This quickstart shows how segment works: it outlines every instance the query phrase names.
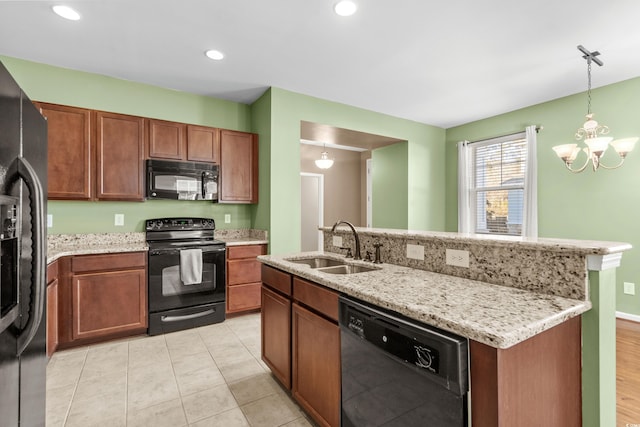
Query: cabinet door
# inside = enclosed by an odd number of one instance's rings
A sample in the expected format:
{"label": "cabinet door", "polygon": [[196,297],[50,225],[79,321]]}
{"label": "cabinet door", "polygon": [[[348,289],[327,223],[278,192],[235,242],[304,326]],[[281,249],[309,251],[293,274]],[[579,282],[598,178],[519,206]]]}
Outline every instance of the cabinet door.
{"label": "cabinet door", "polygon": [[97,165],[96,196],[97,200],[137,200],[142,201],[144,197],[143,177],[144,173],[143,157],[144,153],[144,118],[103,112],[96,112],[97,132]]}
{"label": "cabinet door", "polygon": [[220,147],[219,130],[215,128],[187,125],[187,160],[192,161],[208,162],[218,164],[220,161]]}
{"label": "cabinet door", "polygon": [[321,426],[333,426],[338,427],[340,423],[340,335],[338,325],[331,322],[294,303],[293,307],[292,344],[292,395],[298,402],[315,420]]}
{"label": "cabinet door", "polygon": [[227,260],[227,282],[229,286],[246,283],[259,282],[261,281],[261,263],[255,258],[246,258],[248,259],[232,260]]}
{"label": "cabinet door", "polygon": [[291,304],[290,300],[272,291],[266,287],[262,286],[261,334],[262,340],[261,347],[263,360],[269,367],[274,375],[286,389],[291,389]]}
{"label": "cabinet door", "polygon": [[91,198],[92,155],[90,111],[85,109],[42,103],[35,103],[47,119],[48,133],[48,199],[62,199],[87,200]]}
{"label": "cabinet door", "polygon": [[49,357],[56,351],[58,344],[58,280],[56,279],[47,285],[46,296],[47,296],[46,313],[46,348],[47,356]]}
{"label": "cabinet door", "polygon": [[260,308],[261,300],[261,282],[253,283],[234,285],[227,288],[227,314],[241,312],[258,309]]}
{"label": "cabinet door", "polygon": [[73,315],[72,338],[77,339],[110,336],[117,336],[124,332],[138,330],[142,332],[147,329],[147,309],[146,270],[142,269],[135,270],[91,273],[72,276],[72,289]]}
{"label": "cabinet door", "polygon": [[220,130],[220,188],[219,201],[233,203],[258,203],[258,146],[257,135],[241,132],[226,130]]}
{"label": "cabinet door", "polygon": [[180,123],[156,120],[149,119],[149,158],[184,160],[185,156],[184,141],[185,125]]}

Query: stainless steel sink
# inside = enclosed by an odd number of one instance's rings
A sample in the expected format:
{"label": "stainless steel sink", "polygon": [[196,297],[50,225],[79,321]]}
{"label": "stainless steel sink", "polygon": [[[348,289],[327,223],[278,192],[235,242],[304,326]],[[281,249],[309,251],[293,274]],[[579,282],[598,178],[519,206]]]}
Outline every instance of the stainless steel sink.
{"label": "stainless steel sink", "polygon": [[291,259],[284,259],[287,261],[300,264],[304,264],[308,265],[312,268],[319,268],[337,266],[342,266],[346,264],[343,261],[331,258],[321,257],[311,257],[313,258]]}
{"label": "stainless steel sink", "polygon": [[379,270],[378,268],[369,267],[358,265],[348,265],[345,264],[331,267],[322,268],[318,270],[324,272],[332,274],[354,274],[358,273],[374,271]]}

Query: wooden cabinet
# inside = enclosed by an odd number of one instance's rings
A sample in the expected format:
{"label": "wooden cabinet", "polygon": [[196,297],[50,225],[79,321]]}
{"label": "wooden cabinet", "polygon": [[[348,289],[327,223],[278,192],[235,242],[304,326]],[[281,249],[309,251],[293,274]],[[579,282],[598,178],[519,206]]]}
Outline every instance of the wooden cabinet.
{"label": "wooden cabinet", "polygon": [[338,293],[321,286],[301,279],[268,266],[262,265],[262,357],[275,376],[286,388],[291,390],[292,396],[320,426],[340,426],[340,377],[340,335],[338,323]]}
{"label": "wooden cabinet", "polygon": [[340,369],[340,331],[337,323],[338,307],[338,294],[325,288],[294,277],[293,281],[292,336],[292,394],[295,399],[314,419],[321,426],[339,427],[340,423],[341,374]]}
{"label": "wooden cabinet", "polygon": [[224,203],[258,203],[258,140],[257,135],[248,133],[228,130],[220,130],[220,185],[219,202]]}
{"label": "wooden cabinet", "polygon": [[48,199],[61,199],[90,200],[92,196],[93,175],[92,160],[92,146],[91,111],[86,109],[43,103],[35,103],[47,119],[48,133],[48,187],[47,195]]}
{"label": "wooden cabinet", "polygon": [[47,266],[46,311],[46,348],[47,356],[49,357],[56,351],[58,344],[58,311],[59,307],[58,300],[58,262],[55,261]]}
{"label": "wooden cabinet", "polygon": [[191,125],[187,125],[187,160],[213,163],[220,164],[220,130],[215,128]]}
{"label": "wooden cabinet", "polygon": [[259,309],[261,305],[261,263],[255,258],[266,253],[266,245],[248,245],[246,246],[237,246],[227,247],[227,303],[226,310],[227,314],[236,313]]}
{"label": "wooden cabinet", "polygon": [[144,118],[103,112],[96,112],[97,135],[96,139],[97,153],[96,200],[135,200],[142,201],[144,197]]}
{"label": "wooden cabinet", "polygon": [[150,119],[148,127],[149,131],[148,154],[149,158],[216,163],[220,163],[220,156],[219,129],[210,127],[191,125],[173,122]]}
{"label": "wooden cabinet", "polygon": [[71,260],[70,291],[71,311],[70,340],[78,343],[91,342],[101,339],[144,333],[147,327],[146,253],[142,252],[75,256]]}
{"label": "wooden cabinet", "polygon": [[548,426],[582,426],[581,374],[581,317],[575,317],[516,345],[506,349],[497,349],[470,339],[470,358],[472,421],[474,427],[494,427],[521,426],[525,427]]}
{"label": "wooden cabinet", "polygon": [[267,364],[278,381],[287,389],[291,389],[291,292],[292,288],[291,275],[264,265],[262,265],[262,296],[261,301],[262,305],[261,316],[261,352],[263,361]]}
{"label": "wooden cabinet", "polygon": [[66,200],[143,200],[144,196],[144,118],[45,103],[36,103],[48,121],[48,198]]}
{"label": "wooden cabinet", "polygon": [[149,132],[148,155],[151,158],[184,160],[185,156],[185,125],[180,123],[149,119]]}

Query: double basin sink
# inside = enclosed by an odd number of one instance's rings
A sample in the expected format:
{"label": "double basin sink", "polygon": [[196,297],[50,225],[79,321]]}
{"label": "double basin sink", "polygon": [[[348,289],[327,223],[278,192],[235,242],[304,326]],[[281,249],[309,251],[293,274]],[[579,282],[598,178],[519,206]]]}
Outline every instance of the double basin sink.
{"label": "double basin sink", "polygon": [[331,274],[352,274],[373,271],[379,270],[379,268],[370,267],[361,265],[349,264],[341,260],[333,259],[334,258],[320,257],[314,257],[295,259],[285,259],[287,261],[299,264],[304,264],[310,266],[310,268],[323,272]]}

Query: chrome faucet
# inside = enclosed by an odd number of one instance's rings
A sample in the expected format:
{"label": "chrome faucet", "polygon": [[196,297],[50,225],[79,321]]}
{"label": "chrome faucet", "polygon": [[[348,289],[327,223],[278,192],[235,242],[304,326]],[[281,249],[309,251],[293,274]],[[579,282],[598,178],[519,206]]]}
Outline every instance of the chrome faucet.
{"label": "chrome faucet", "polygon": [[343,220],[338,220],[333,226],[331,231],[334,233],[336,229],[339,224],[344,224],[350,227],[355,239],[354,260],[360,260],[362,259],[361,254],[361,249],[359,237],[355,228],[352,224],[348,222]]}

